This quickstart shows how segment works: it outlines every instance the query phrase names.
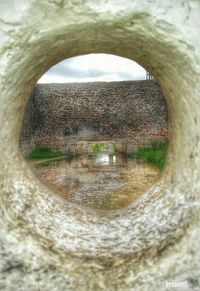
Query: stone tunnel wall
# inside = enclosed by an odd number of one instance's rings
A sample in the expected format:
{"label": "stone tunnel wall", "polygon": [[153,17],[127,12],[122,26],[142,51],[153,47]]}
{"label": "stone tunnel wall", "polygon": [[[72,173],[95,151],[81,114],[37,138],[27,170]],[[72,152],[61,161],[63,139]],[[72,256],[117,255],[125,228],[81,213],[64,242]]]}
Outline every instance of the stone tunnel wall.
{"label": "stone tunnel wall", "polygon": [[25,153],[39,144],[47,146],[54,149],[65,150],[74,144],[78,142],[83,149],[84,147],[84,141],[106,141],[118,143],[129,143],[129,149],[135,149],[139,146],[149,144],[152,140],[165,139],[168,135],[168,126],[167,107],[160,88],[156,81],[152,80],[145,80],[141,81],[106,82],[84,83],[58,84],[38,84],[34,89],[28,103],[24,119],[24,124],[21,136],[21,148]]}
{"label": "stone tunnel wall", "polygon": [[[170,287],[178,290],[200,290],[200,150],[200,15],[200,1],[193,0],[179,1],[151,1],[125,0],[127,1],[103,0],[61,0],[42,1],[34,0],[0,1],[0,48],[0,99],[1,103],[0,112],[0,165],[0,289],[5,291],[18,290],[67,291],[143,290],[153,291],[157,290],[168,291]],[[50,67],[64,58],[90,53],[103,53],[114,53],[132,59],[144,65],[158,80],[165,92],[173,126],[166,167],[163,172],[160,180],[135,203],[120,211],[112,211],[107,215],[91,211],[60,199],[35,179],[18,150],[18,137],[26,98],[36,80]]]}

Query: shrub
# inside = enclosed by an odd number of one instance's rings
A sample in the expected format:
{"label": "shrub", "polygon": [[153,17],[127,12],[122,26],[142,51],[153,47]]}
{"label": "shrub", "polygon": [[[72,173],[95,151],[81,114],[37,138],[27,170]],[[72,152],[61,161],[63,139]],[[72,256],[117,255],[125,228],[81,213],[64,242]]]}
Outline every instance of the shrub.
{"label": "shrub", "polygon": [[134,157],[143,158],[149,162],[150,162],[159,166],[162,170],[165,164],[168,146],[169,142],[168,140],[163,140],[165,141],[153,141],[149,147],[145,147],[140,149],[135,152],[131,153],[130,155]]}
{"label": "shrub", "polygon": [[101,152],[104,148],[105,146],[106,145],[99,143],[95,143],[97,144],[93,144],[93,146],[92,150],[94,154],[97,153]]}
{"label": "shrub", "polygon": [[26,158],[30,160],[35,159],[45,159],[58,157],[65,156],[66,154],[62,152],[58,151],[55,151],[48,148],[44,146],[40,145],[38,145],[33,151],[28,154]]}

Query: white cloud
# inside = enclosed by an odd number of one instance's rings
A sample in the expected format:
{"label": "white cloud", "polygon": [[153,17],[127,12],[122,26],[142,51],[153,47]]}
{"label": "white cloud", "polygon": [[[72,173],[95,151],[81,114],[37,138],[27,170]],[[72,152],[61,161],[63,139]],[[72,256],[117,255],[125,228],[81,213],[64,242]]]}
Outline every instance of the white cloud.
{"label": "white cloud", "polygon": [[113,55],[103,54],[87,54],[89,55],[84,55],[67,59],[61,62],[54,66],[49,70],[39,79],[38,83],[55,83],[78,82],[83,82],[106,81],[113,81],[132,80],[145,79],[146,75],[146,70],[132,60],[131,60]]}

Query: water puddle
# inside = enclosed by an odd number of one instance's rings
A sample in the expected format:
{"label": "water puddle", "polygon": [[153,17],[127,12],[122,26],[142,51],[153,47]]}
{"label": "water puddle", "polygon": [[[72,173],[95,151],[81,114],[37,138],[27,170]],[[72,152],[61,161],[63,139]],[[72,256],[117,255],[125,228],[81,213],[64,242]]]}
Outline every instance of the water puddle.
{"label": "water puddle", "polygon": [[69,201],[87,207],[99,209],[116,209],[128,206],[132,202],[139,198],[141,194],[157,181],[160,176],[160,172],[158,168],[147,163],[126,156],[106,153],[99,153],[95,155],[81,156],[69,159],[59,159],[46,161],[42,161],[35,163],[30,163],[31,169],[39,180],[50,189],[63,197]]}

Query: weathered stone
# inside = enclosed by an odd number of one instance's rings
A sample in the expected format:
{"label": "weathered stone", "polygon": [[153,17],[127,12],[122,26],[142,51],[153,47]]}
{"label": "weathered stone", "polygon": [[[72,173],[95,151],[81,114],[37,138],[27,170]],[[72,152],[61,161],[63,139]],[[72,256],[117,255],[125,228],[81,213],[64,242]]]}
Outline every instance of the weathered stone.
{"label": "weathered stone", "polygon": [[[99,0],[44,1],[32,0],[1,0],[0,5],[1,16],[0,37],[0,87],[1,97],[0,120],[1,124],[0,133],[1,166],[0,179],[1,194],[0,199],[0,265],[5,271],[0,274],[0,288],[6,290],[166,290],[166,281],[187,281],[189,290],[199,290],[200,250],[199,202],[200,184],[199,180],[200,172],[200,38],[200,2],[195,0],[178,1],[144,0],[109,1]],[[140,201],[124,210],[112,212],[107,216],[66,203],[51,193],[35,179],[19,152],[19,138],[26,102],[37,80],[48,68],[67,57],[92,52],[114,53],[135,60],[146,68],[158,81],[165,95],[168,104],[171,121],[171,142],[167,166],[160,181],[145,194]],[[21,262],[10,268],[5,268],[8,257],[15,262]]]}
{"label": "weathered stone", "polygon": [[142,145],[147,145],[154,140],[162,140],[168,137],[168,127],[167,108],[166,103],[159,86],[155,81],[145,81],[108,82],[86,83],[56,84],[40,84],[36,86],[31,95],[28,104],[25,115],[21,139],[21,147],[23,151],[29,151],[37,145],[44,145],[56,150],[65,150],[78,141],[97,141],[128,142],[134,143],[134,150]]}

